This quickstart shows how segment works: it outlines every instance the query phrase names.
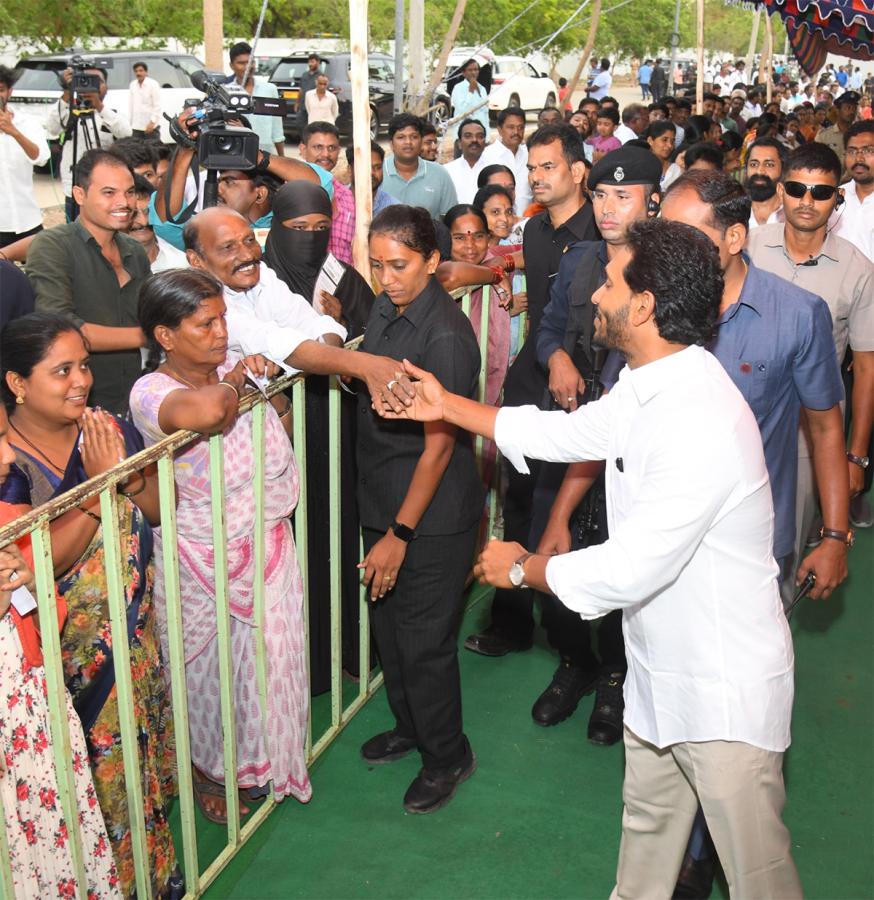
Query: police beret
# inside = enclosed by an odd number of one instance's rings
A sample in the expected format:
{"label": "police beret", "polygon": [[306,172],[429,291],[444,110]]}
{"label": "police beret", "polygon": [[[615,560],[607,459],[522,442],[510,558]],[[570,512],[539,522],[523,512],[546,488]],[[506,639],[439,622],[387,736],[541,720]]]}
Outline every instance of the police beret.
{"label": "police beret", "polygon": [[834,100],[834,105],[839,106],[842,104],[851,104],[858,105],[860,100],[860,95],[857,91],[849,90],[851,91],[846,91],[840,95]]}
{"label": "police beret", "polygon": [[613,185],[638,184],[659,185],[662,173],[662,164],[652,152],[641,147],[627,145],[608,153],[595,164],[589,176],[587,184],[590,190],[594,190],[599,184]]}

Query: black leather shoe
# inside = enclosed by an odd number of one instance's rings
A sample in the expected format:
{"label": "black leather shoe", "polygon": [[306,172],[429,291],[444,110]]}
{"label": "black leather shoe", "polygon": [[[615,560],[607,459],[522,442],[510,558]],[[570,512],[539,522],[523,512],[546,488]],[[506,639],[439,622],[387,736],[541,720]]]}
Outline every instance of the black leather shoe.
{"label": "black leather shoe", "polygon": [[710,897],[713,886],[715,865],[712,857],[699,860],[692,859],[687,853],[684,859],[672,897],[678,900],[706,900]]}
{"label": "black leather shoe", "polygon": [[448,804],[454,796],[459,785],[473,774],[477,765],[476,757],[472,750],[456,767],[440,772],[430,772],[423,768],[411,784],[404,797],[403,806],[407,812],[417,814],[427,814],[440,809]]}
{"label": "black leather shoe", "polygon": [[360,753],[363,759],[369,763],[374,764],[389,763],[402,758],[418,748],[415,739],[405,737],[398,734],[394,729],[374,736],[362,745]]}
{"label": "black leather shoe", "polygon": [[588,740],[593,744],[609,746],[618,742],[622,736],[624,704],[623,687],[625,672],[601,673],[597,680],[595,701],[588,725]]}
{"label": "black leather shoe", "polygon": [[490,626],[484,632],[470,635],[465,639],[464,644],[465,649],[486,657],[498,657],[506,655],[511,652],[519,652],[528,650],[532,647],[533,641],[531,637],[526,640],[519,640],[505,635]]}
{"label": "black leather shoe", "polygon": [[552,726],[565,720],[574,712],[581,698],[593,689],[596,679],[596,675],[570,663],[569,661],[563,660],[555,673],[549,686],[538,698],[532,708],[532,718],[538,724],[544,726]]}

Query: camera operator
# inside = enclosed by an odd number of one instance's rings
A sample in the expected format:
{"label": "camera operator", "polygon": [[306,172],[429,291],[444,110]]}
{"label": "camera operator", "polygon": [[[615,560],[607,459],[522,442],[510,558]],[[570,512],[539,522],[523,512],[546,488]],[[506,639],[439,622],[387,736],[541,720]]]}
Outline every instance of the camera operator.
{"label": "camera operator", "polygon": [[[247,42],[239,42],[231,47],[229,53],[231,67],[233,74],[229,78],[227,83],[233,83],[245,89],[251,96],[275,99],[280,98],[275,85],[262,79],[256,80],[252,70],[244,85],[243,80],[250,61],[252,49]],[[285,141],[282,118],[277,116],[249,115],[251,128],[259,137],[259,148],[280,156],[285,156]]]}
{"label": "camera operator", "polygon": [[[69,67],[63,71],[61,77],[64,88],[63,94],[49,112],[46,122],[46,129],[49,137],[62,139],[61,178],[65,199],[65,210],[68,223],[74,221],[78,214],[78,207],[73,197],[73,167],[89,148],[89,137],[96,131],[100,146],[93,149],[107,149],[117,140],[133,135],[127,115],[103,104],[107,89],[107,74],[105,69],[96,67],[85,68],[84,74],[99,76],[101,86],[97,92],[80,94],[77,98],[81,107],[91,109],[78,123],[71,113],[71,87],[73,69]],[[77,143],[74,161],[73,132],[75,128],[83,128],[83,133]],[[93,121],[93,129],[90,123],[87,119]]]}
{"label": "camera operator", "polygon": [[[198,124],[192,121],[193,108],[188,107],[180,113],[176,120],[179,131],[189,139],[188,143],[179,142],[174,154],[168,174],[169,188],[166,183],[153,195],[150,205],[150,223],[157,235],[181,251],[185,249],[182,234],[184,223],[195,213],[203,209],[203,196],[199,192],[193,173],[197,166],[196,140],[198,133]],[[320,167],[287,157],[278,157],[260,149],[255,170],[248,170],[251,176],[268,174],[282,182],[300,179],[308,180],[321,185],[333,197],[332,176]],[[200,172],[201,186],[204,175]]]}
{"label": "camera operator", "polygon": [[10,110],[7,106],[14,82],[14,72],[5,66],[0,66],[0,190],[4,199],[0,212],[0,249],[26,236],[42,230],[42,215],[34,197],[32,182],[33,166],[45,164],[49,157],[49,150],[43,129],[37,120],[22,113]]}

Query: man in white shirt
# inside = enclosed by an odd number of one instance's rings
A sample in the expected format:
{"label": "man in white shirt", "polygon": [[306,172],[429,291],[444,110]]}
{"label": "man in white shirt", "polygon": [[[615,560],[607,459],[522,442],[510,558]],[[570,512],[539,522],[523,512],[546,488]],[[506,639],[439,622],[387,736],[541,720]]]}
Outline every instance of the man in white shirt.
{"label": "man in white shirt", "polygon": [[7,105],[14,83],[14,71],[4,66],[0,66],[0,195],[4,199],[0,205],[0,248],[42,230],[42,215],[33,193],[33,167],[44,164],[49,158],[49,150],[44,131],[40,123],[25,113],[12,111]]}
{"label": "man in white shirt", "polygon": [[136,62],[133,67],[135,78],[131,81],[129,89],[130,103],[130,121],[134,136],[140,138],[148,136],[159,137],[159,128],[162,108],[161,103],[161,87],[156,80],[148,76],[148,65],[144,62]]}
{"label": "man in white shirt", "polygon": [[831,219],[830,226],[838,235],[854,244],[870,261],[874,262],[874,120],[861,120],[851,125],[845,136],[844,168],[851,174],[851,180],[843,184],[844,204],[836,210]]}
{"label": "man in white shirt", "polygon": [[[243,88],[253,97],[275,99],[279,97],[277,87],[270,82],[255,78],[252,69],[244,85],[243,80],[251,58],[251,46],[245,42],[239,42],[231,47],[229,51],[230,64],[233,73],[227,81]],[[259,149],[280,156],[285,155],[285,141],[282,116],[260,115],[249,115],[248,117],[252,130],[259,136]]]}
{"label": "man in white shirt", "polygon": [[622,122],[616,129],[613,136],[620,140],[623,145],[630,141],[641,137],[649,124],[649,112],[646,106],[640,103],[630,103],[622,109]]}
{"label": "man in white shirt", "polygon": [[609,94],[612,84],[612,76],[609,71],[610,67],[610,61],[606,58],[602,58],[600,64],[600,69],[590,82],[585,90],[588,97],[599,101]]}
{"label": "man in white shirt", "polygon": [[528,150],[524,140],[526,118],[523,110],[515,107],[508,107],[498,113],[497,122],[498,135],[495,141],[485,147],[480,160],[481,168],[495,164],[505,165],[514,173],[516,185],[516,193],[515,212],[522,217],[531,202],[532,195],[528,180],[527,162],[528,158]]}
{"label": "man in white shirt", "polygon": [[478,119],[468,118],[463,121],[459,128],[459,143],[462,155],[443,166],[449,174],[455,187],[458,203],[472,203],[476,193],[478,176],[483,167],[482,160],[487,135],[486,130]]}
{"label": "man in white shirt", "polygon": [[339,109],[336,94],[327,90],[329,82],[327,75],[321,74],[316,77],[316,87],[305,94],[304,101],[309,122],[328,122],[334,125],[339,114]]}
{"label": "man in white shirt", "polygon": [[785,147],[774,138],[762,138],[753,142],[748,149],[744,186],[752,201],[752,209],[747,230],[751,231],[759,226],[783,221],[782,205],[783,201],[783,188],[780,182],[784,158],[786,153]]}
{"label": "man in white shirt", "polygon": [[188,268],[188,260],[184,253],[156,235],[149,222],[149,200],[155,188],[144,176],[134,173],[134,189],[135,197],[130,225],[127,230],[128,235],[136,240],[145,250],[153,274],[172,268]]}
{"label": "man in white shirt", "polygon": [[85,73],[98,76],[100,80],[100,90],[94,93],[80,95],[77,101],[88,103],[94,111],[82,116],[71,116],[70,111],[71,94],[69,88],[73,71],[68,68],[61,74],[65,87],[61,97],[50,109],[46,121],[46,130],[49,138],[60,138],[63,146],[60,166],[62,187],[65,197],[65,210],[68,223],[78,216],[78,207],[72,197],[73,177],[73,166],[88,149],[108,149],[116,140],[133,135],[128,118],[122,113],[104,104],[107,88],[105,71],[98,68],[87,69]]}
{"label": "man in white shirt", "polygon": [[387,399],[400,410],[400,403],[396,398],[404,394],[404,380],[396,360],[341,348],[347,330],[329,316],[318,315],[306,298],[292,292],[261,260],[261,251],[249,222],[238,213],[221,207],[213,207],[200,212],[186,223],[183,234],[188,262],[193,267],[208,271],[225,286],[226,316],[230,348],[245,355],[260,353],[284,368],[286,372],[305,371],[311,374],[333,374],[344,375],[364,381],[374,401],[382,404]]}
{"label": "man in white shirt", "polygon": [[573,412],[542,412],[532,407],[497,410],[445,392],[433,376],[407,365],[407,373],[419,379],[416,399],[403,414],[421,420],[439,420],[493,439],[509,463],[526,472],[526,457],[559,462],[605,460],[609,538],[604,544],[557,556],[531,554],[518,544],[490,541],[474,570],[481,581],[502,588],[528,586],[554,595],[587,620],[621,608],[628,663],[626,683],[624,808],[615,898],[671,897],[699,800],[703,808],[734,896],[792,900],[803,896],[782,814],[785,798],[781,763],[789,742],[793,684],[793,649],[777,586],[777,566],[772,553],[773,505],[760,434],[752,412],[720,363],[700,346],[713,332],[723,289],[718,253],[705,235],[682,224],[653,218],[631,228],[628,245],[607,264],[605,284],[593,295],[596,341],[624,353],[628,364],[610,394]]}

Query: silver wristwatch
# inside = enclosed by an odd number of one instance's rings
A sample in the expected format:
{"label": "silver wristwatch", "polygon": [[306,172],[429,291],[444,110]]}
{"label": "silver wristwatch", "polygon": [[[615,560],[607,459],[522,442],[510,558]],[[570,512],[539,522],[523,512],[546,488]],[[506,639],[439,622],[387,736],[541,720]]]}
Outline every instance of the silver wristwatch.
{"label": "silver wristwatch", "polygon": [[524,563],[534,554],[529,552],[524,554],[514,562],[509,571],[508,576],[511,583],[514,588],[527,588],[525,582]]}
{"label": "silver wristwatch", "polygon": [[867,469],[869,465],[869,456],[858,456],[848,452],[846,454],[848,460],[863,469]]}

